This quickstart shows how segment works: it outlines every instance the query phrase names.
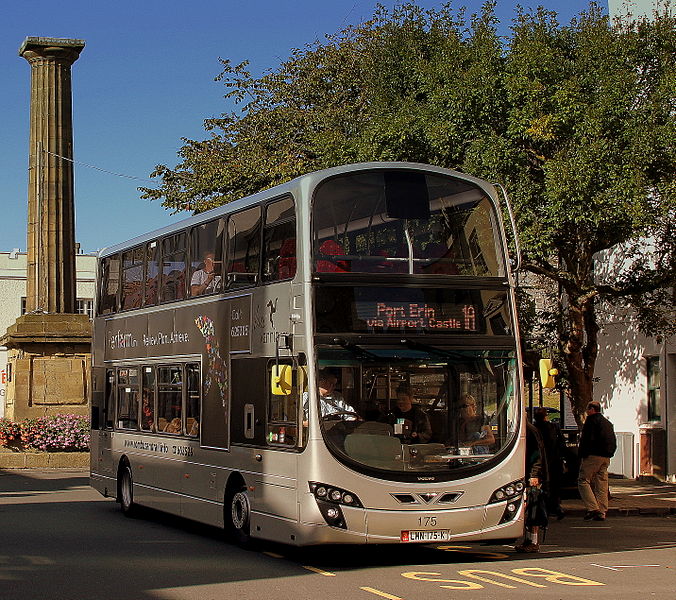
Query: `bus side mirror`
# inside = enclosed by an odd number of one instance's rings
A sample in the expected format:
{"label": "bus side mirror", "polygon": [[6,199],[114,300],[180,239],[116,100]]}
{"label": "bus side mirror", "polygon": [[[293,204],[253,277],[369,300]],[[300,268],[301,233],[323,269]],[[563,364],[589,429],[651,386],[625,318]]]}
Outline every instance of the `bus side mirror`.
{"label": "bus side mirror", "polygon": [[292,390],[292,378],[293,370],[291,365],[284,364],[272,365],[271,376],[271,391],[273,395],[282,395],[280,396],[290,395]]}
{"label": "bus side mirror", "polygon": [[554,368],[552,359],[540,359],[539,363],[540,381],[543,388],[554,388],[556,383],[555,378],[558,374],[558,369]]}

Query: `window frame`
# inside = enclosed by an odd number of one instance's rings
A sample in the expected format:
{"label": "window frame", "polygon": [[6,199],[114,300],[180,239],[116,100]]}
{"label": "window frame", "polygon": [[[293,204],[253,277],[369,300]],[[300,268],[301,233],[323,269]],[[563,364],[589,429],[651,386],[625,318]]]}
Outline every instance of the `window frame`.
{"label": "window frame", "polygon": [[[187,291],[187,273],[189,258],[189,232],[186,228],[172,233],[165,236],[160,239],[160,286],[158,292],[158,304],[163,304],[185,300],[189,298]],[[178,271],[180,280],[180,275],[182,272],[183,281],[181,286],[176,285],[175,290],[183,295],[179,297],[177,293],[176,296],[169,299],[165,298],[166,280],[169,275],[164,273],[165,259],[168,257],[174,257],[183,253],[183,269]],[[171,253],[165,253],[165,243],[169,243],[172,238],[178,238],[183,235],[183,246],[176,246],[178,250],[173,249]]]}
{"label": "window frame", "polygon": [[[225,236],[225,252],[224,252],[226,268],[224,272],[226,277],[225,287],[224,289],[228,291],[258,286],[261,281],[261,271],[262,253],[263,212],[264,206],[262,203],[246,207],[236,212],[229,215],[226,223]],[[245,271],[235,271],[231,268],[234,262],[231,256],[233,249],[232,243],[236,236],[231,236],[231,223],[244,213],[258,210],[258,230],[255,235],[251,236],[251,239],[257,239],[257,247],[258,251],[257,255],[256,270],[251,272]],[[253,281],[246,278],[241,278],[238,282],[237,273],[253,278]],[[246,267],[248,252],[244,259],[244,267]]]}
{"label": "window frame", "polygon": [[661,362],[659,356],[650,356],[646,358],[646,397],[647,421],[653,423],[658,423],[662,421],[661,400]]}
{"label": "window frame", "polygon": [[[296,211],[296,203],[294,197],[290,194],[270,200],[263,206],[261,251],[260,256],[261,284],[269,284],[293,279],[296,276],[298,255],[297,248],[298,235]],[[270,249],[269,245],[272,238],[270,234],[283,227],[293,224],[293,238],[287,238],[281,243],[280,252],[275,255],[270,255]],[[268,224],[268,216],[270,208],[274,205],[286,201],[291,201],[292,215],[284,219],[279,219]],[[292,259],[293,271],[290,275],[283,277],[279,276],[280,270],[279,265],[282,258]],[[281,249],[285,241],[293,239],[293,256],[281,257]],[[269,272],[267,266],[272,258],[276,263],[276,269]],[[273,277],[269,274],[273,273],[277,273],[278,277]]]}

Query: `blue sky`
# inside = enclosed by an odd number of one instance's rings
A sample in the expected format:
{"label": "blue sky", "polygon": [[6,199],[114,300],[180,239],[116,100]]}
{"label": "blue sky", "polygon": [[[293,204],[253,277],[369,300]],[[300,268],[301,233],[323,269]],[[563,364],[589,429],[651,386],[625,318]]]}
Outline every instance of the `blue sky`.
{"label": "blue sky", "polygon": [[[28,2],[0,1],[3,16],[0,25],[0,112],[3,121],[0,130],[0,251],[26,248],[27,181],[30,67],[17,51],[26,36],[80,38],[87,44],[73,68],[73,96],[76,223],[76,238],[84,252],[94,251],[175,221],[188,214],[172,215],[157,203],[141,200],[137,187],[154,183],[146,181],[156,164],[176,165],[182,137],[197,139],[204,137],[203,120],[229,110],[223,98],[224,87],[213,80],[220,73],[218,57],[229,58],[235,63],[248,59],[255,74],[274,67],[290,55],[289,51],[372,16],[376,2],[365,0],[298,1],[253,0],[243,3],[238,0],[117,0],[113,2],[97,0],[32,0]],[[563,24],[588,6],[588,1],[520,0],[524,7],[543,5],[557,11]],[[518,0],[499,1],[497,11],[506,31]],[[471,13],[480,9],[480,0],[454,1],[453,7],[467,6]],[[440,7],[441,2],[418,0],[422,7]],[[389,8],[395,3],[381,0]]]}

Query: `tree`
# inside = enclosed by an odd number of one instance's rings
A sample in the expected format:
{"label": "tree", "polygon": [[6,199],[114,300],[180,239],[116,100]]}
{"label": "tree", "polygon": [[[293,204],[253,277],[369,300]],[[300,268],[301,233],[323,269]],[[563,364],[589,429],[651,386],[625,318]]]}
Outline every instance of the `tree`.
{"label": "tree", "polygon": [[[595,3],[567,26],[558,25],[555,12],[519,12],[506,42],[498,34],[493,2],[485,3],[480,14],[467,18],[463,10],[424,11],[412,2],[389,11],[381,7],[370,20],[296,51],[276,69],[254,78],[246,67],[222,60],[226,97],[243,109],[205,122],[209,137],[203,141],[184,140],[178,167],[158,166],[152,176],[162,179],[158,190],[143,188],[145,198],[160,199],[167,208],[198,212],[288,180],[303,173],[343,163],[373,160],[410,160],[454,168],[505,183],[516,206],[526,269],[557,284],[557,337],[576,418],[581,424],[586,405],[593,397],[594,368],[598,349],[598,301],[621,301],[637,305],[648,329],[667,328],[673,307],[664,294],[674,284],[675,150],[676,22],[665,13],[652,21],[642,20],[628,25],[612,24]],[[600,281],[594,274],[600,252],[624,244],[626,260],[620,273]],[[646,261],[641,240],[652,238],[656,250]]]}

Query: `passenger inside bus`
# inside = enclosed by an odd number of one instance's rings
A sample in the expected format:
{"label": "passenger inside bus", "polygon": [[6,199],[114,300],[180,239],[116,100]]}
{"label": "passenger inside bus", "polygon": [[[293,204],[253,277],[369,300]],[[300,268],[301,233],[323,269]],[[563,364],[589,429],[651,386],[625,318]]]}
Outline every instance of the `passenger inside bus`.
{"label": "passenger inside bus", "polygon": [[471,449],[471,454],[490,454],[491,448],[495,443],[495,438],[486,416],[478,413],[477,403],[474,397],[469,394],[463,394],[458,407],[460,411],[459,430],[459,435],[460,445]]}
{"label": "passenger inside bus", "polygon": [[199,269],[195,270],[192,276],[190,289],[191,291],[191,296],[196,296],[213,293],[219,291],[221,287],[221,277],[218,273],[217,265],[215,259],[215,253],[212,251],[207,251],[204,255],[202,264]]}
{"label": "passenger inside bus", "polygon": [[397,402],[389,417],[389,421],[394,430],[394,434],[400,438],[403,442],[408,444],[413,443],[419,444],[428,442],[432,436],[432,430],[428,416],[419,406],[413,404],[414,399],[412,390],[409,385],[402,384],[397,389]]}

